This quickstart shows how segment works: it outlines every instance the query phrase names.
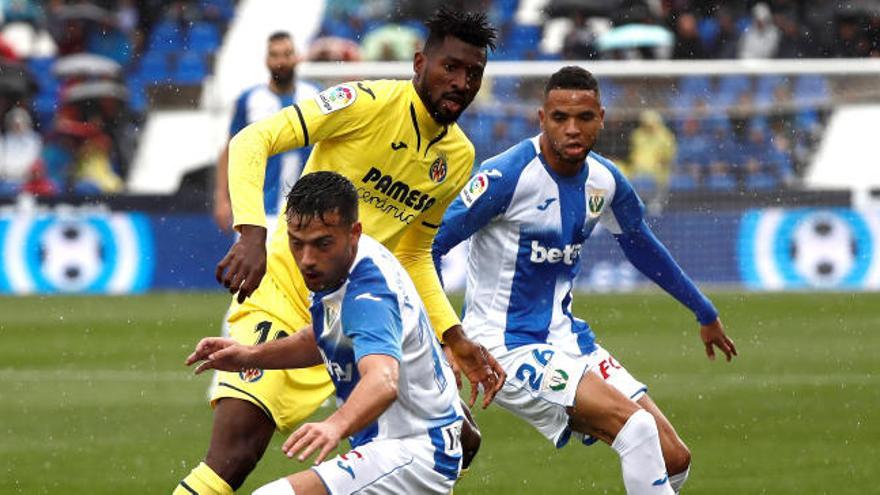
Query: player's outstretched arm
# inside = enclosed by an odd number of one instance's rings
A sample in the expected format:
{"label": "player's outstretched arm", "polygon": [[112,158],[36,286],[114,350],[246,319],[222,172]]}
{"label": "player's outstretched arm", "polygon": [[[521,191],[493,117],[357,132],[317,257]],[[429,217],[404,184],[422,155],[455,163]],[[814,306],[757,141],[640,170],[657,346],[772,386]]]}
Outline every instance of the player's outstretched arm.
{"label": "player's outstretched arm", "polygon": [[708,358],[714,359],[713,346],[717,346],[724,353],[728,361],[737,355],[733,342],[725,333],[716,309],[709,299],[701,292],[675,261],[667,249],[656,237],[644,221],[641,221],[635,229],[615,236],[626,257],[640,272],[653,281],[694,313],[701,326],[701,338],[705,344]]}
{"label": "player's outstretched arm", "polygon": [[360,380],[345,403],[337,411],[324,421],[317,423],[306,423],[296,430],[285,442],[282,447],[283,452],[291,458],[298,454],[297,458],[302,462],[314,453],[318,453],[314,463],[319,464],[338,446],[341,440],[362,429],[377,419],[397,399],[399,363],[395,358],[382,354],[370,354],[358,360],[358,370],[361,376]]}
{"label": "player's outstretched arm", "polygon": [[197,345],[193,353],[188,356],[185,363],[188,366],[201,361],[195,370],[196,375],[210,369],[235,372],[250,368],[279,369],[301,368],[320,364],[322,360],[311,327],[307,327],[290,336],[253,346],[239,344],[235,339],[214,337],[204,338]]}

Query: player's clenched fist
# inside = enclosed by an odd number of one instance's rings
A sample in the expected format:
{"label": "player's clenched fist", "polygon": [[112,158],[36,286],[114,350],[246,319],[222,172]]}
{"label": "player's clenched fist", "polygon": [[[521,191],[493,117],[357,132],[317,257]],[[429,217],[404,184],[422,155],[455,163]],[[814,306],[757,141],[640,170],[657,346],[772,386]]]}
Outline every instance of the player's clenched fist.
{"label": "player's clenched fist", "polygon": [[215,369],[223,371],[240,371],[249,367],[251,352],[251,346],[242,345],[232,339],[215,337],[203,338],[197,345],[195,351],[187,357],[185,364],[189,366],[197,362],[202,361],[195,369],[195,374],[199,374],[209,369]]}
{"label": "player's clenched fist", "polygon": [[228,289],[233,294],[238,294],[237,300],[240,304],[256,290],[266,272],[266,237],[267,233],[265,228],[251,225],[241,225],[240,230],[240,237],[232,246],[227,254],[217,265],[215,275],[218,282]]}

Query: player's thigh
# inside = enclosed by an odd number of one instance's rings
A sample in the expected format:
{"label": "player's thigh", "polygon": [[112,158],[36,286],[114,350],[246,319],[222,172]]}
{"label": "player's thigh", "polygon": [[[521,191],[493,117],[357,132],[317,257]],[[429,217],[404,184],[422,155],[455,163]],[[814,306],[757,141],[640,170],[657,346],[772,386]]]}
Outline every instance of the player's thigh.
{"label": "player's thigh", "polygon": [[[312,469],[320,478],[329,493],[342,495],[355,493],[362,494],[448,494],[452,489],[458,473],[458,466],[451,466],[452,471],[446,472],[443,466],[437,466],[437,450],[428,435],[401,439],[388,439],[371,442],[320,464]],[[460,463],[460,452],[458,458]]]}
{"label": "player's thigh", "polygon": [[597,344],[596,350],[588,355],[590,363],[590,371],[601,377],[605,381],[631,400],[638,401],[647,391],[647,386],[642,382],[635,378],[608,350]]}
{"label": "player's thigh", "polygon": [[505,383],[496,396],[495,403],[529,423],[556,446],[560,447],[566,444],[571,434],[566,408],[574,404],[577,384],[590,365],[585,356],[571,355],[556,347],[544,344],[538,344],[516,348],[510,351],[496,353],[495,357],[504,369],[507,375]]}
{"label": "player's thigh", "polygon": [[[334,390],[324,365],[314,367],[288,370],[275,370],[251,369],[239,372],[218,372],[217,386],[213,391],[211,397],[212,405],[222,398],[235,398],[251,402],[261,409],[274,421],[278,429],[286,430],[291,428],[313,413]],[[241,343],[251,345],[285,337],[306,326],[310,322],[294,317],[289,317],[283,320],[267,312],[253,311],[240,316],[230,323],[230,336]]]}
{"label": "player's thigh", "polygon": [[610,444],[625,424],[629,417],[638,410],[639,406],[595,373],[585,373],[578,384],[574,405],[569,410],[571,428],[578,432],[598,438]]}

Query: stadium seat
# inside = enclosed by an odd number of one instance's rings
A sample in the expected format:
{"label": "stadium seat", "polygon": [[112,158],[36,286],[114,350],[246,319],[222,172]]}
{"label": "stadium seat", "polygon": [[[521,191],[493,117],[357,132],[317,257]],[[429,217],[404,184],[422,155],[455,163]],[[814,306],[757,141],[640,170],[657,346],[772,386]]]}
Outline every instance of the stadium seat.
{"label": "stadium seat", "polygon": [[757,190],[769,190],[777,188],[779,185],[777,178],[771,174],[765,173],[756,173],[754,174],[750,174],[746,176],[745,185],[746,190],[756,191]]}
{"label": "stadium seat", "polygon": [[706,178],[705,185],[708,189],[717,190],[734,190],[737,184],[735,179],[729,175],[723,175],[713,174]]}
{"label": "stadium seat", "polygon": [[177,51],[183,48],[183,34],[179,25],[169,21],[164,21],[154,27],[150,35],[149,42],[149,51],[159,50],[167,52],[172,51]]}
{"label": "stadium seat", "polygon": [[649,175],[642,174],[631,178],[630,181],[633,187],[640,196],[645,196],[649,197],[654,195],[657,190],[657,183],[654,177]]}
{"label": "stadium seat", "polygon": [[711,48],[715,47],[720,30],[718,22],[715,18],[709,17],[704,17],[698,21],[698,31],[701,42],[705,47]]}
{"label": "stadium seat", "polygon": [[142,59],[137,73],[144,81],[157,82],[168,79],[171,73],[170,66],[167,54],[163,52],[151,52],[146,53]]}
{"label": "stadium seat", "polygon": [[202,81],[207,74],[207,67],[204,60],[204,56],[199,53],[190,52],[185,54],[179,59],[177,69],[173,76],[173,80],[180,84],[185,84],[189,85],[198,84]]}
{"label": "stadium seat", "polygon": [[670,177],[669,186],[670,191],[690,191],[696,189],[698,185],[695,179],[690,174],[675,173]]}
{"label": "stadium seat", "polygon": [[493,97],[497,99],[512,101],[516,100],[519,88],[520,78],[507,76],[494,77],[493,84]]}
{"label": "stadium seat", "polygon": [[186,47],[190,50],[202,53],[213,52],[217,50],[221,43],[221,39],[218,30],[213,24],[207,23],[199,23],[192,26],[187,40]]}

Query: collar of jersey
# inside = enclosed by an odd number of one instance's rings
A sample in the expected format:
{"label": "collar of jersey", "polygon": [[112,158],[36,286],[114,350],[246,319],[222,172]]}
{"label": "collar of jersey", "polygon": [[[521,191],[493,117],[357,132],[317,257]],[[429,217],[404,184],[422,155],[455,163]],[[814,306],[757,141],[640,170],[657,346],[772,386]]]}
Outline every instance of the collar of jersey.
{"label": "collar of jersey", "polygon": [[422,137],[424,145],[441,132],[445,127],[434,120],[425,106],[417,92],[412,82],[410,82],[408,90],[412,104],[415,110],[417,120]]}

